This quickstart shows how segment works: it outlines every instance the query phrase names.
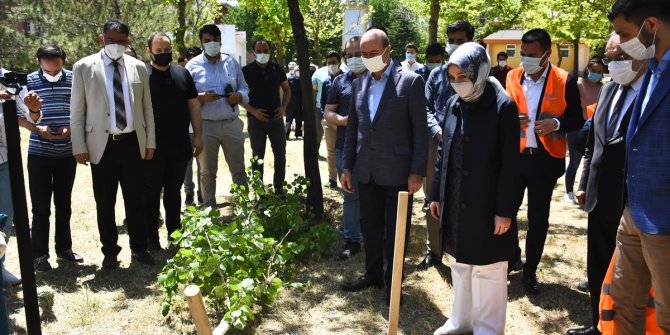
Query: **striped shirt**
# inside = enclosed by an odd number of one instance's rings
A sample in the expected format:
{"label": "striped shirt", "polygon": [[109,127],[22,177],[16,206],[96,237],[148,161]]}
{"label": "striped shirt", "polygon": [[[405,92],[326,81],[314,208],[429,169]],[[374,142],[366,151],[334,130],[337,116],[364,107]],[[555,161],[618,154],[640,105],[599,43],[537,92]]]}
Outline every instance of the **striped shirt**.
{"label": "striped shirt", "polygon": [[[48,126],[53,133],[57,133],[61,127],[65,127],[70,126],[70,100],[72,84],[72,72],[67,70],[63,69],[63,74],[58,82],[52,83],[46,80],[42,75],[42,70],[40,69],[28,75],[28,85],[24,92],[35,91],[43,101],[41,109],[42,113],[42,117],[36,124],[42,126]],[[62,158],[68,157],[73,155],[71,142],[70,138],[64,139],[46,139],[33,132],[30,136],[28,154],[47,157]],[[19,113],[20,116],[27,115],[27,108],[22,102],[16,103],[20,109],[23,109],[26,114]]]}

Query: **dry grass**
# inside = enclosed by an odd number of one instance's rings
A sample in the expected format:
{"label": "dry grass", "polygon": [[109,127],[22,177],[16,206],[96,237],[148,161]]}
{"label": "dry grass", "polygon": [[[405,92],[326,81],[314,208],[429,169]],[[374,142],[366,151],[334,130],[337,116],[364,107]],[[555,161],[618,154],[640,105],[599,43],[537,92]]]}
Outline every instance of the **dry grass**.
{"label": "dry grass", "polygon": [[[95,217],[95,203],[93,198],[89,167],[79,166],[75,183],[72,224],[74,250],[86,258],[83,264],[57,263],[53,254],[51,262],[55,269],[45,273],[37,273],[37,279],[43,334],[195,334],[194,327],[190,324],[188,311],[179,305],[166,319],[161,316],[159,310],[160,295],[155,278],[162,265],[152,267],[131,263],[127,236],[123,227],[119,242],[123,249],[119,257],[122,263],[120,269],[113,271],[101,270],[102,256]],[[284,290],[272,307],[263,311],[254,325],[241,334],[385,334],[387,315],[383,290],[376,289],[350,294],[339,291],[340,284],[363,273],[364,255],[359,254],[345,263],[328,258],[308,261],[297,279],[312,284],[301,290]],[[586,233],[586,215],[562,200],[564,193],[561,179],[554,196],[550,230],[538,276],[543,285],[541,295],[529,298],[524,294],[518,273],[510,276],[507,334],[561,334],[571,327],[588,323],[590,318],[588,296],[575,289],[576,282],[585,277]],[[422,257],[425,250],[425,214],[420,211],[424,196],[420,193],[414,200],[413,223],[406,267],[407,277],[404,286],[400,322],[401,334],[430,334],[447,320],[453,299],[453,293],[446,279],[446,269],[430,269],[424,272],[415,271],[414,266]],[[6,291],[12,331],[17,334],[26,334],[21,289],[11,288]],[[288,141],[287,179],[295,173],[303,173],[302,141]],[[329,220],[339,226],[340,194],[326,187],[324,193]],[[231,183],[226,163],[221,156],[217,186],[220,203]],[[6,266],[13,272],[18,273],[17,240],[11,239]],[[273,161],[269,145],[265,161],[266,168],[265,183],[271,183]],[[326,159],[320,160],[322,182],[328,181]],[[119,193],[116,217],[119,224],[123,217],[122,199]],[[525,236],[525,208],[521,208],[521,244]],[[160,264],[168,258],[167,251],[155,255]],[[27,143],[27,132],[22,132],[24,147]],[[325,143],[321,147],[322,158],[326,155]],[[246,156],[252,155],[247,141]],[[53,227],[51,245],[53,249]]]}

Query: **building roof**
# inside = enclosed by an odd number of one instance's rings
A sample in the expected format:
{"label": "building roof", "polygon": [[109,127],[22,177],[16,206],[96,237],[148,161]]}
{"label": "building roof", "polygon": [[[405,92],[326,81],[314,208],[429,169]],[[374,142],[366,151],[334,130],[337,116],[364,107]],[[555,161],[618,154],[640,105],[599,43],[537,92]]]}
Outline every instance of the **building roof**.
{"label": "building roof", "polygon": [[501,30],[491,34],[483,39],[485,43],[489,43],[499,41],[520,41],[525,31],[521,29],[509,29],[507,30]]}

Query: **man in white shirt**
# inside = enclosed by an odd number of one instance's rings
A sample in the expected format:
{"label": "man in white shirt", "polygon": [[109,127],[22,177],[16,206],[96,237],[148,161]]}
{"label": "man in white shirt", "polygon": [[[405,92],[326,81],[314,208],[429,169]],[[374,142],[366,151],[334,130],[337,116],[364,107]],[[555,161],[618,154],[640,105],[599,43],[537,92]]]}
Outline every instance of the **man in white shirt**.
{"label": "man in white shirt", "polygon": [[422,63],[417,62],[416,58],[418,54],[418,50],[416,46],[410,43],[405,46],[405,60],[401,62],[402,68],[415,72],[423,67]]}

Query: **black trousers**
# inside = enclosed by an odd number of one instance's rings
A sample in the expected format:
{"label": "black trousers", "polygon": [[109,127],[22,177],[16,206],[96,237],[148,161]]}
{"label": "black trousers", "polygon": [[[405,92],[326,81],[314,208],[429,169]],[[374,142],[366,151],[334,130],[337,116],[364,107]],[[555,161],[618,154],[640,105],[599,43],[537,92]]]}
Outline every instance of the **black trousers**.
{"label": "black trousers", "polygon": [[[287,108],[286,123],[286,138],[288,139],[293,121],[295,121],[295,137],[303,136],[302,125],[303,127],[303,113],[302,106],[292,107]],[[299,96],[297,99],[301,99]],[[294,97],[291,98],[293,101]]]}
{"label": "black trousers", "polygon": [[[515,194],[519,208],[523,200],[525,191],[528,190],[528,208],[527,212],[528,222],[528,230],[526,240],[526,261],[524,265],[524,273],[534,274],[540,262],[542,256],[549,225],[550,208],[553,191],[558,178],[564,173],[565,159],[558,159],[550,156],[542,147],[539,152],[532,155],[522,153],[520,163],[520,181],[519,186]],[[521,256],[521,250],[518,246],[518,233],[516,239],[517,251],[510,261],[511,265]]]}
{"label": "black trousers", "polygon": [[144,160],[145,174],[144,193],[145,209],[145,221],[147,228],[147,234],[148,240],[155,241],[159,241],[159,223],[160,195],[162,189],[163,191],[163,205],[165,212],[165,222],[168,233],[168,236],[177,229],[181,228],[181,221],[180,217],[181,207],[181,187],[183,183],[185,172],[190,159],[188,155],[173,153],[169,148],[166,150],[157,149],[152,160]]}
{"label": "black trousers", "polygon": [[[398,192],[408,190],[407,184],[395,186],[384,186],[376,184],[371,178],[368,183],[359,183],[360,214],[361,226],[365,248],[365,276],[375,280],[384,278],[387,288],[391,285],[395,238]],[[410,197],[408,204],[407,224],[405,244],[405,255],[408,247],[410,230],[412,197]],[[384,273],[384,259],[388,265]]]}
{"label": "black trousers", "polygon": [[[264,160],[267,140],[269,139],[274,158],[274,168],[273,183],[276,192],[281,192],[285,178],[286,160],[286,137],[284,131],[284,123],[283,119],[275,119],[265,122],[259,120],[252,116],[248,116],[248,126],[247,124],[250,145],[252,150],[252,154],[260,160]],[[264,165],[256,162],[252,166],[253,169],[260,172],[263,177]]]}
{"label": "black trousers", "polygon": [[589,213],[588,220],[587,245],[587,272],[593,320],[593,326],[597,325],[599,321],[599,306],[601,290],[602,285],[616,246],[616,238],[619,225],[623,212],[619,199],[615,196],[613,201],[604,201],[597,204],[593,211]]}
{"label": "black trousers", "polygon": [[53,196],[55,211],[55,249],[57,253],[72,249],[72,243],[70,223],[71,213],[71,196],[76,173],[76,161],[73,156],[62,158],[56,158],[29,154],[27,166],[33,218],[31,233],[33,258],[49,256],[49,240],[51,205],[51,200]]}
{"label": "black trousers", "polygon": [[98,227],[102,246],[101,250],[105,256],[117,256],[121,249],[118,243],[118,231],[115,219],[115,210],[117,190],[120,183],[124,202],[126,219],[131,251],[146,251],[147,239],[147,233],[144,221],[144,201],[143,197],[144,187],[143,160],[138,149],[139,145],[137,138],[134,134],[118,141],[108,140],[105,151],[99,163],[91,165],[93,188],[96,204]]}

